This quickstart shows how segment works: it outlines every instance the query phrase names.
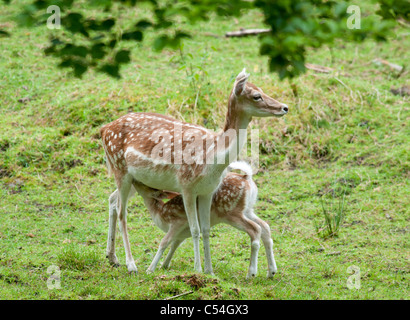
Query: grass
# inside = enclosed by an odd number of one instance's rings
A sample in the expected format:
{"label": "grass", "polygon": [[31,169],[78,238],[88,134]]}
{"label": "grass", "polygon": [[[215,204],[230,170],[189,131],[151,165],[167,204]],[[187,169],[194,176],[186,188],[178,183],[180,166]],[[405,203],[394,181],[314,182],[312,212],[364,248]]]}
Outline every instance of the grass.
{"label": "grass", "polygon": [[[324,196],[320,197],[320,201],[322,209],[322,213],[324,218],[324,223],[321,224],[319,223],[315,225],[316,230],[318,235],[323,238],[332,237],[337,235],[340,228],[345,217],[345,189],[343,195],[339,198],[337,206],[335,206],[335,190],[331,189],[332,197],[330,203],[325,204]],[[342,179],[341,182],[346,184],[346,180]]]}
{"label": "grass", "polygon": [[[178,299],[409,299],[408,191],[409,187],[409,97],[393,95],[389,89],[409,85],[409,73],[405,72],[399,77],[389,69],[372,63],[376,57],[401,65],[408,65],[409,31],[401,25],[388,43],[365,42],[360,44],[335,43],[331,50],[326,47],[308,52],[308,62],[333,68],[334,72],[327,74],[309,72],[292,82],[279,80],[267,70],[267,59],[258,55],[258,38],[226,39],[222,35],[229,30],[260,27],[260,12],[251,12],[237,20],[213,17],[210,21],[189,27],[195,37],[185,42],[181,52],[168,50],[158,53],[151,50],[152,34],[132,49],[132,62],[122,69],[123,78],[117,81],[89,71],[82,80],[73,78],[66,70],[56,69],[56,60],[44,57],[42,50],[48,43],[45,25],[34,29],[20,29],[6,17],[18,11],[19,4],[1,5],[0,24],[14,35],[0,41],[0,229],[0,299],[161,299],[192,291]],[[260,131],[259,172],[254,176],[260,192],[255,212],[271,226],[278,272],[272,280],[265,279],[267,265],[263,248],[259,255],[259,273],[255,279],[245,280],[250,254],[250,242],[248,236],[228,226],[219,225],[212,230],[211,247],[215,276],[193,274],[192,241],[186,241],[177,252],[169,271],[158,269],[154,274],[145,274],[163,234],[155,227],[139,196],[130,201],[128,215],[130,239],[139,274],[132,276],[127,273],[124,248],[119,233],[117,239],[117,255],[122,265],[118,268],[112,268],[104,257],[108,227],[108,196],[115,188],[114,181],[108,178],[98,133],[101,126],[130,111],[150,111],[167,114],[217,130],[221,127],[234,77],[245,65],[251,74],[251,81],[275,98],[289,105],[290,113],[282,119],[254,119],[252,126]],[[315,226],[324,222],[322,196],[324,209],[344,213],[336,232],[330,237],[321,237]],[[61,289],[48,289],[49,269],[52,265],[60,269]],[[349,289],[347,285],[352,265],[360,269],[361,289]],[[139,13],[117,12],[126,20]],[[341,200],[343,211],[337,207]]]}

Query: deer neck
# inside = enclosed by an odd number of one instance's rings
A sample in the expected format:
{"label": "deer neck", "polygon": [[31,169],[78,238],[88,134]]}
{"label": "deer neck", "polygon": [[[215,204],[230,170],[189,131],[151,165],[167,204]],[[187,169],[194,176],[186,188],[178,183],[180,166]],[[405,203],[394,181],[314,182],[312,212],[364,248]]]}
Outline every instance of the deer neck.
{"label": "deer neck", "polygon": [[164,202],[163,201],[148,197],[143,197],[144,201],[145,204],[152,218],[154,218],[157,216],[159,216],[162,211],[164,204]]}
{"label": "deer neck", "polygon": [[[224,128],[222,133],[218,135],[217,139],[223,139],[226,141],[224,150],[220,150],[224,153],[225,162],[221,165],[221,169],[225,169],[232,161],[236,159],[240,152],[246,142],[247,134],[247,128],[251,120],[251,116],[245,114],[239,104],[237,99],[233,93],[231,93],[228,103],[228,108],[226,116]],[[234,159],[231,158],[233,154]]]}
{"label": "deer neck", "polygon": [[248,115],[243,112],[239,102],[236,96],[232,92],[229,98],[228,105],[228,109],[226,115],[224,127],[223,131],[225,132],[231,129],[235,130],[239,135],[239,130],[242,129],[246,130],[251,120],[251,116]]}
{"label": "deer neck", "polygon": [[167,221],[165,221],[163,217],[167,215],[165,206],[164,208],[165,203],[161,200],[159,200],[152,198],[145,198],[144,196],[144,202],[148,210],[155,225],[165,232],[168,232],[170,225]]}

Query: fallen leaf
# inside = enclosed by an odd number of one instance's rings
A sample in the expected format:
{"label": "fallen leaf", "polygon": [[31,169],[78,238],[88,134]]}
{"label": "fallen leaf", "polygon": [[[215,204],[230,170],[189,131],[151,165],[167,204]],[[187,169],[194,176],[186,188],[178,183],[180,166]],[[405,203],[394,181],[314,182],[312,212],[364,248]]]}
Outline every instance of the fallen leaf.
{"label": "fallen leaf", "polygon": [[308,69],[321,73],[329,73],[334,70],[333,69],[329,67],[322,66],[308,63],[306,63],[305,66]]}
{"label": "fallen leaf", "polygon": [[339,255],[342,253],[339,251],[335,251],[337,252],[333,252],[326,254],[328,256]]}
{"label": "fallen leaf", "polygon": [[236,288],[232,288],[232,289],[236,295],[239,295],[240,293],[240,289]]}
{"label": "fallen leaf", "polygon": [[396,88],[391,88],[390,91],[391,92],[395,95],[406,96],[410,96],[410,86],[403,86],[403,87],[395,89]]}
{"label": "fallen leaf", "polygon": [[392,69],[393,69],[400,72],[403,70],[403,66],[398,65],[393,63],[390,63],[389,61],[379,58],[377,58],[373,60],[373,64],[374,63],[378,65],[385,65]]}
{"label": "fallen leaf", "polygon": [[196,290],[205,286],[205,282],[196,275],[195,274],[189,278],[185,281],[188,285],[192,286]]}
{"label": "fallen leaf", "polygon": [[23,103],[25,103],[31,100],[32,99],[28,97],[25,97],[18,99],[18,102]]}

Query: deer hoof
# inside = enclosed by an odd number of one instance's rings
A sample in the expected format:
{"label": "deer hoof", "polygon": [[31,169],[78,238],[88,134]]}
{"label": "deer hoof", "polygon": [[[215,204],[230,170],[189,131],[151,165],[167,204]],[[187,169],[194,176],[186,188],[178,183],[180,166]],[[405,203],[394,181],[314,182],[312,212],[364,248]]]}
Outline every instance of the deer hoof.
{"label": "deer hoof", "polygon": [[113,255],[108,255],[107,253],[106,258],[108,258],[109,262],[112,266],[116,267],[120,266],[120,264],[115,254]]}
{"label": "deer hoof", "polygon": [[127,268],[129,273],[132,274],[136,274],[137,272],[137,268],[135,264],[136,263],[132,261],[132,262],[127,263]]}
{"label": "deer hoof", "polygon": [[267,276],[267,278],[273,278],[276,273],[275,271],[268,271]]}

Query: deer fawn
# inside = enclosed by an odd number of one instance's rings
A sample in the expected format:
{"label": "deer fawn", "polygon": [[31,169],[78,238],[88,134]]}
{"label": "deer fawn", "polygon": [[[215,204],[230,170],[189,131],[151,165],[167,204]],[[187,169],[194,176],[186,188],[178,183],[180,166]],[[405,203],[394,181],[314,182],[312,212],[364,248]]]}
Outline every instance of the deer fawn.
{"label": "deer fawn", "polygon": [[[233,162],[228,168],[244,171],[244,175],[230,172],[224,178],[218,190],[214,193],[211,208],[211,227],[220,223],[228,224],[247,233],[251,239],[251,258],[247,278],[256,276],[259,246],[261,237],[265,247],[268,264],[268,277],[272,277],[276,273],[277,269],[272,248],[273,244],[270,229],[268,224],[256,216],[253,208],[257,198],[257,187],[252,178],[252,169],[246,162]],[[164,203],[162,199],[171,197],[169,193],[148,187],[134,180],[132,184],[142,197],[155,224],[166,233],[161,242],[158,250],[147,272],[154,272],[159,261],[167,247],[171,244],[170,250],[161,267],[168,268],[174,252],[185,239],[191,236],[190,230],[185,211],[182,196],[175,194],[169,201]],[[110,205],[117,206],[116,200]]]}
{"label": "deer fawn", "polygon": [[[234,161],[245,143],[246,129],[253,116],[259,117],[282,116],[288,112],[288,107],[265,94],[262,90],[251,83],[247,82],[249,76],[244,69],[238,75],[229,98],[225,124],[221,133],[215,133],[200,126],[186,123],[161,114],[145,113],[132,113],[125,115],[101,128],[101,136],[106,156],[108,170],[114,174],[119,196],[118,207],[110,209],[107,256],[111,264],[119,264],[115,252],[115,234],[118,215],[126,254],[126,264],[129,272],[138,271],[131,253],[128,236],[126,218],[127,200],[136,192],[132,184],[134,180],[153,189],[168,190],[181,193],[194,246],[194,265],[197,272],[202,272],[199,247],[200,231],[203,235],[205,273],[213,274],[209,242],[210,222],[210,211],[213,194],[222,181],[226,169],[230,163]],[[116,199],[113,193],[110,197],[110,204]]]}

